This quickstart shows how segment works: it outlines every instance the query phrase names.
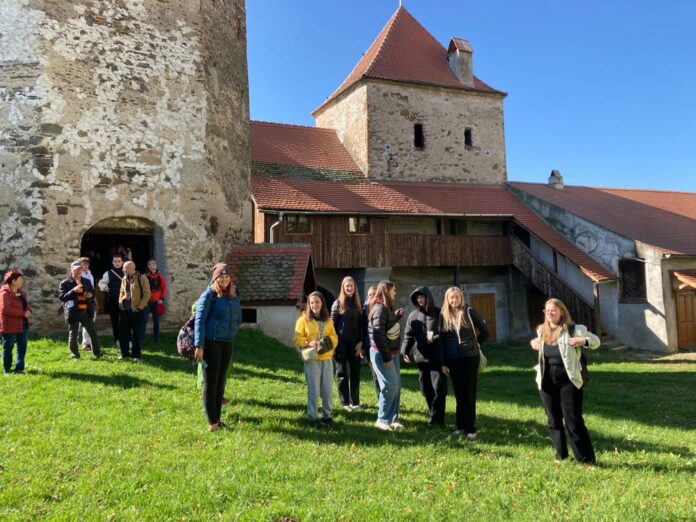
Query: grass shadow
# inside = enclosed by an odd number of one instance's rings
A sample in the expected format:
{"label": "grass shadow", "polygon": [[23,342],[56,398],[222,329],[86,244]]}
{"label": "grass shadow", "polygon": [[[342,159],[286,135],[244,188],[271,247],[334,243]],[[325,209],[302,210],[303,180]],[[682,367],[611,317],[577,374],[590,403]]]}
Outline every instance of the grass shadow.
{"label": "grass shadow", "polygon": [[119,387],[124,389],[140,387],[150,387],[171,390],[177,389],[172,385],[156,383],[148,380],[121,373],[109,375],[87,374],[75,372],[57,371],[43,372],[43,374],[51,378],[62,379],[69,379],[77,381],[93,383]]}

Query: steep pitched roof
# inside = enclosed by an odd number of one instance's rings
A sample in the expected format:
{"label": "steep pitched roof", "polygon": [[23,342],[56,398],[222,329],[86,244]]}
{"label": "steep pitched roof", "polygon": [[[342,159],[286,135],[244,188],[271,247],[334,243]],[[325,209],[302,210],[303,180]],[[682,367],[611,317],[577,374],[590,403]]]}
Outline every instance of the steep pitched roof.
{"label": "steep pitched roof", "polygon": [[447,62],[447,50],[404,8],[400,6],[345,80],[339,87],[313,114],[363,78],[373,78],[431,85],[500,94],[505,95],[501,91],[495,90],[474,76],[474,87],[469,87],[462,84],[452,72]]}
{"label": "steep pitched roof", "polygon": [[566,185],[561,191],[544,184],[519,182],[511,182],[510,185],[594,223],[628,238],[646,243],[666,253],[689,255],[696,255],[696,193],[648,190],[601,188]]}
{"label": "steep pitched roof", "polygon": [[591,278],[598,281],[615,278],[612,274],[575,246],[557,233],[532,210],[499,185],[402,182],[387,181],[375,182],[345,183],[333,181],[279,177],[252,176],[251,184],[252,196],[260,210],[308,211],[312,212],[376,214],[413,214],[437,216],[491,216],[512,217],[541,239],[574,262]]}
{"label": "steep pitched roof", "polygon": [[[242,303],[251,302],[276,301],[298,301],[303,297],[304,293],[305,280],[311,267],[310,260],[311,249],[310,245],[297,244],[261,244],[257,245],[243,245],[233,247],[230,253],[229,266],[234,276],[235,283],[239,290]],[[309,275],[313,281],[314,276],[311,272]]]}

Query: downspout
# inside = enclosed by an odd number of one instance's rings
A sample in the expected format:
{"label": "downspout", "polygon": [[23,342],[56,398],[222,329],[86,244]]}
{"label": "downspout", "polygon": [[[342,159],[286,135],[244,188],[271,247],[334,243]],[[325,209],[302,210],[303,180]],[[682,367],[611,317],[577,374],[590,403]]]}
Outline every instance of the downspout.
{"label": "downspout", "polygon": [[274,242],[274,230],[277,226],[281,224],[283,219],[283,214],[282,212],[278,214],[278,219],[276,222],[272,224],[269,230],[269,241],[272,245]]}

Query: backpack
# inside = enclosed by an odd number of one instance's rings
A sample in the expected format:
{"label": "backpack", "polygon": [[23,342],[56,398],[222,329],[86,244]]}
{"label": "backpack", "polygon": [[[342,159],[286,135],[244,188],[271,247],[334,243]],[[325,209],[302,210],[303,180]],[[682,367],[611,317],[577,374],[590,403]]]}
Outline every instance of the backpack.
{"label": "backpack", "polygon": [[184,324],[179,331],[177,338],[177,349],[179,354],[189,360],[193,360],[196,348],[195,343],[195,315],[192,315]]}

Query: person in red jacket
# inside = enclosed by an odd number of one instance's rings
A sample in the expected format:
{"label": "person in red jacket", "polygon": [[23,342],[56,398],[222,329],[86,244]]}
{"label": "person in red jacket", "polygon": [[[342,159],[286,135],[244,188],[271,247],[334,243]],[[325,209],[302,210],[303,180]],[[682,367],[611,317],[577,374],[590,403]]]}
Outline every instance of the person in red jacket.
{"label": "person in red jacket", "polygon": [[164,300],[166,296],[166,284],[164,276],[158,271],[157,262],[153,257],[147,264],[148,270],[146,275],[150,284],[151,294],[150,302],[143,314],[143,321],[141,329],[141,340],[144,340],[149,315],[152,315],[153,321],[153,339],[156,344],[159,340],[160,318],[164,309]]}
{"label": "person in red jacket", "polygon": [[27,346],[27,338],[31,309],[25,292],[21,289],[23,285],[23,274],[18,270],[10,270],[4,275],[3,284],[0,290],[0,333],[2,337],[3,353],[3,367],[5,376],[10,373],[12,364],[12,354],[15,343],[17,344],[17,351],[15,363],[15,373],[24,373],[25,365],[25,357]]}

